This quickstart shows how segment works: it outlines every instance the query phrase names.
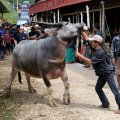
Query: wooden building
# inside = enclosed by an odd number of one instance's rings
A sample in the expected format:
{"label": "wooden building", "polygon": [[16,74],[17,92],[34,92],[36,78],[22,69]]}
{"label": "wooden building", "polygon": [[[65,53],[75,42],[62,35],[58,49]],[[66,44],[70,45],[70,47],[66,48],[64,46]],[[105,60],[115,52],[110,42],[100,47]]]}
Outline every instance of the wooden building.
{"label": "wooden building", "polygon": [[[36,0],[38,1],[30,7],[30,14],[33,19],[34,17],[34,21],[54,22],[68,21],[70,18],[70,20],[72,23],[81,22],[81,12],[83,15],[83,22],[87,23],[86,5],[88,5],[90,14],[90,26],[93,26],[96,22],[101,24],[102,24],[102,14],[103,9],[102,4],[100,0],[38,0],[40,1]],[[104,4],[105,16],[105,20],[108,25],[109,26],[113,29],[115,30],[119,29],[120,24],[119,20],[120,22],[120,0],[103,0]]]}
{"label": "wooden building", "polygon": [[9,12],[5,5],[1,2],[3,1],[0,1],[0,13],[3,19],[3,13],[8,13]]}
{"label": "wooden building", "polygon": [[[111,37],[110,31],[112,30],[113,32],[118,31],[120,31],[120,0],[102,0],[104,1],[98,0],[38,0],[40,1],[36,0],[38,1],[30,7],[30,14],[33,21],[37,21],[52,22],[56,23],[54,22],[68,21],[72,23],[83,22],[87,24],[88,26],[93,27],[94,27],[94,23],[98,23],[100,24],[100,28],[103,34],[105,40],[108,33]],[[89,17],[88,15],[86,11],[87,8],[89,13]],[[89,26],[88,24],[89,22]],[[89,21],[88,19],[89,18]]]}

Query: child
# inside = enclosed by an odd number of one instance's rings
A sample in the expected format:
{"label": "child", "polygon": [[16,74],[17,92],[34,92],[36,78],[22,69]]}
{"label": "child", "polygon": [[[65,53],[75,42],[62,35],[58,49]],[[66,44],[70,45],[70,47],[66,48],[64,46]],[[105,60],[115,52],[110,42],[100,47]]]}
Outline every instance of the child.
{"label": "child", "polygon": [[6,46],[6,54],[10,54],[12,46],[11,45],[11,35],[8,30],[7,30],[4,35],[4,38]]}
{"label": "child", "polygon": [[1,33],[0,35],[0,60],[3,60],[4,58],[5,46],[4,39]]}

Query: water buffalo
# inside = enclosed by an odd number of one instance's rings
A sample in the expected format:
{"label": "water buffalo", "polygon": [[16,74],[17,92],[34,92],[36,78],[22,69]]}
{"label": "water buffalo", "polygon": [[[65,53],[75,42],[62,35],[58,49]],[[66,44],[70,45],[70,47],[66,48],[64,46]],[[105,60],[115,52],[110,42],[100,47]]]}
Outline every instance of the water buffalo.
{"label": "water buffalo", "polygon": [[[55,100],[54,99],[52,95],[53,93],[52,87],[50,81],[51,79],[55,79],[59,77],[61,77],[65,87],[65,91],[63,97],[63,102],[64,100],[65,104],[69,104],[70,102],[69,84],[67,74],[65,70],[65,56],[67,45],[72,40],[77,36],[79,32],[79,35],[83,28],[83,25],[79,23],[75,24],[70,24],[72,23],[66,24],[59,23],[58,26],[55,24],[55,28],[56,27],[53,31],[55,32],[51,32],[50,36],[36,41],[25,40],[20,42],[15,48],[12,54],[12,71],[10,75],[10,79],[8,81],[7,88],[5,89],[5,93],[8,97],[10,95],[11,91],[11,85],[14,78],[19,71],[21,71],[25,72],[26,77],[28,85],[28,88],[29,92],[35,92],[35,91],[31,85],[30,80],[30,76],[32,76],[38,78],[43,78],[43,80],[46,86],[47,86],[48,94],[48,102],[50,106],[56,106]],[[54,24],[51,24],[49,25],[54,26]],[[42,23],[48,25],[50,24]]]}

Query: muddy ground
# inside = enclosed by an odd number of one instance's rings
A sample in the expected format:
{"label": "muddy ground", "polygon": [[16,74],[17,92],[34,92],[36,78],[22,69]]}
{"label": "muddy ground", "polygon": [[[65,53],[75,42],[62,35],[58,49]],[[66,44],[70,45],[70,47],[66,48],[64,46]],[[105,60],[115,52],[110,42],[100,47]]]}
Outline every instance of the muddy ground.
{"label": "muddy ground", "polygon": [[[9,99],[1,98],[0,99],[0,120],[120,120],[120,114],[114,114],[114,112],[110,111],[110,110],[117,109],[117,106],[115,102],[114,97],[109,88],[107,85],[104,88],[104,90],[110,100],[111,106],[109,111],[108,109],[99,108],[100,102],[96,93],[94,89],[96,82],[97,77],[95,75],[93,70],[84,68],[79,64],[70,64],[65,68],[67,68],[67,72],[69,77],[70,87],[71,101],[70,105],[64,105],[63,100],[64,87],[62,82],[60,79],[52,80],[51,79],[51,83],[53,87],[54,93],[54,97],[58,105],[58,107],[49,107],[47,103],[47,93],[46,88],[42,80],[43,79],[38,79],[32,78],[32,84],[35,89],[36,89],[37,93],[28,93],[27,88],[27,83],[25,79],[24,73],[22,73],[22,84],[19,84],[17,77],[15,79],[12,86],[12,94],[10,98]],[[6,81],[8,80],[11,69],[11,57],[7,56],[6,60],[2,61],[0,61],[0,89],[4,89],[6,85]]]}

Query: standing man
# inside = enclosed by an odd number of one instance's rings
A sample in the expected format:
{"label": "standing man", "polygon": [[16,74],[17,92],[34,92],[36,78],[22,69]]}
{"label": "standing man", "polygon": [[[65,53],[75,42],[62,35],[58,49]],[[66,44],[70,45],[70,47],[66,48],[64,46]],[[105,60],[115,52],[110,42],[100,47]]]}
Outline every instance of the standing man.
{"label": "standing man", "polygon": [[4,36],[2,35],[4,35],[4,31],[2,26],[0,26],[0,35]]}
{"label": "standing man", "polygon": [[27,37],[25,33],[24,34],[24,29],[25,28],[21,27],[20,28],[16,34],[15,37],[14,37],[17,42],[17,45],[20,41],[24,40],[27,40]]}
{"label": "standing man", "polygon": [[12,24],[14,25],[11,25],[11,29],[9,31],[11,35],[11,46],[12,52],[15,47],[16,43],[16,42],[14,38],[14,35],[16,31],[16,24]]}
{"label": "standing man", "polygon": [[100,25],[97,23],[95,23],[94,28],[94,34],[97,35],[101,35],[99,36],[103,37],[102,32],[100,30]]}
{"label": "standing man", "polygon": [[118,88],[120,89],[120,34],[119,34],[113,38],[111,46],[111,54],[112,64],[115,65],[115,70],[118,84]]}
{"label": "standing man", "polygon": [[35,33],[37,36],[37,40],[39,40],[41,35],[41,31],[40,28],[39,30],[40,26],[36,24],[34,27],[35,29]]}
{"label": "standing man", "polygon": [[101,48],[101,44],[103,41],[102,37],[99,35],[95,35],[91,38],[88,39],[91,41],[91,45],[95,50],[95,51],[92,56],[91,59],[85,57],[78,52],[76,52],[76,55],[89,64],[92,64],[94,69],[95,69],[95,72],[98,77],[97,83],[96,84],[95,89],[99,97],[101,102],[102,102],[102,107],[105,108],[109,108],[110,103],[109,102],[103,90],[102,89],[106,83],[107,82],[111,90],[115,97],[116,102],[118,106],[118,110],[117,113],[120,113],[120,94],[116,86],[114,78],[113,67],[109,60],[108,59],[106,55],[104,50]]}
{"label": "standing man", "polygon": [[[86,48],[85,53],[85,57],[90,58],[91,58],[91,45],[87,40],[85,44]],[[88,37],[89,38],[93,37],[92,30],[91,28],[88,28],[86,32],[86,33]],[[85,66],[86,68],[90,67],[90,65],[86,63],[85,62]]]}

